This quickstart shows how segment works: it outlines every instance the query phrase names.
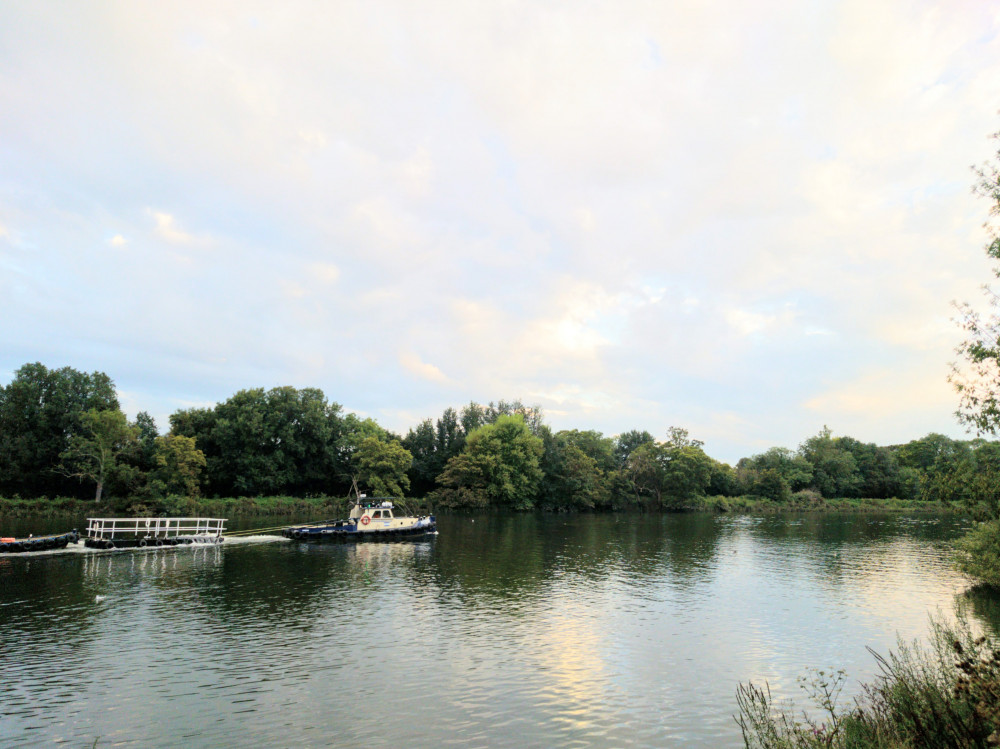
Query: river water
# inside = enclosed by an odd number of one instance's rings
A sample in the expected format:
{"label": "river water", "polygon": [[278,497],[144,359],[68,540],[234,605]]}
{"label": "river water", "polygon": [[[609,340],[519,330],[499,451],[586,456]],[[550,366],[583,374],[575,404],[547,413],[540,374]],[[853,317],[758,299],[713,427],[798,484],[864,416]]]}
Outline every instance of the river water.
{"label": "river water", "polygon": [[440,517],[439,535],[426,540],[392,544],[318,545],[260,538],[203,548],[52,552],[0,557],[0,745],[9,746],[269,746],[712,747],[741,745],[734,692],[741,681],[767,681],[776,698],[801,698],[796,679],[810,668],[844,668],[849,675],[845,700],[877,671],[866,645],[884,653],[902,639],[926,638],[931,614],[951,618],[969,583],[948,566],[949,542],[969,526],[962,518],[849,515],[738,517],[701,515],[541,516]]}

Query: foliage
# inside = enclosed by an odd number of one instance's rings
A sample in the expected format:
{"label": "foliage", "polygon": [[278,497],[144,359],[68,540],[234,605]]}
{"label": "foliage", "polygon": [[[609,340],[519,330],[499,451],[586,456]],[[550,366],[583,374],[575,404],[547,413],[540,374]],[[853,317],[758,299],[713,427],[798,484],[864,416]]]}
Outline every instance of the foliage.
{"label": "foliage", "polygon": [[[957,415],[962,422],[980,434],[997,432],[1000,427],[1000,316],[997,312],[999,296],[988,287],[983,287],[993,311],[986,319],[967,303],[959,305],[959,321],[968,336],[957,350],[962,363],[953,364],[950,380],[960,395],[960,406]],[[1000,147],[991,162],[975,170],[974,192],[989,202],[988,217],[985,227],[988,233],[988,241],[984,248],[988,257],[1000,261]],[[994,267],[994,275],[1000,277],[1000,267]],[[995,133],[993,139],[1000,141],[1000,133]]]}
{"label": "foliage", "polygon": [[933,638],[930,650],[899,643],[898,652],[885,658],[875,655],[881,672],[874,682],[863,687],[863,697],[851,707],[844,709],[837,703],[845,678],[843,672],[817,672],[813,678],[802,682],[821,714],[820,719],[805,714],[797,720],[791,706],[777,706],[767,685],[741,684],[736,695],[741,714],[737,717],[746,747],[768,749],[820,747],[890,749],[914,747],[989,747],[1000,742],[1000,644],[972,634],[966,622],[962,620],[953,628],[934,621],[932,625]]}
{"label": "foliage", "polygon": [[714,461],[702,452],[700,441],[688,439],[686,430],[671,427],[666,442],[646,442],[633,449],[629,455],[626,471],[637,495],[643,495],[652,498],[656,507],[679,507],[692,498],[703,495],[711,479]]}
{"label": "foliage", "polygon": [[120,466],[120,456],[134,450],[137,444],[136,432],[128,423],[124,414],[118,410],[104,410],[90,409],[79,416],[80,432],[71,436],[67,448],[61,454],[60,470],[68,476],[95,483],[95,502],[100,502],[105,484]]}
{"label": "foliage", "polygon": [[349,472],[343,454],[342,431],[345,427],[337,403],[328,403],[322,391],[314,388],[279,387],[266,391],[261,388],[240,391],[213,409],[196,409],[178,412],[171,416],[171,433],[194,438],[199,449],[205,454],[208,491],[217,496],[274,494],[287,493],[301,495],[339,489],[346,494]]}
{"label": "foliage", "polygon": [[599,432],[561,431],[555,435],[547,427],[543,427],[540,434],[544,448],[541,459],[542,476],[536,507],[552,510],[570,510],[589,509],[610,505],[614,472],[614,459],[611,440],[603,437]]}
{"label": "foliage", "polygon": [[204,453],[196,447],[196,439],[178,434],[172,434],[157,438],[155,460],[154,479],[160,486],[159,495],[178,495],[197,498],[200,494],[200,476],[207,463]]}
{"label": "foliage", "polygon": [[413,460],[413,456],[397,440],[383,440],[370,436],[364,438],[351,458],[356,472],[356,480],[359,485],[368,489],[376,496],[404,497],[404,491],[409,489],[410,483],[406,473]]}
{"label": "foliage", "polygon": [[858,497],[862,479],[855,459],[851,452],[841,447],[833,437],[830,428],[824,427],[819,434],[806,440],[800,448],[800,454],[813,466],[813,476],[812,485],[825,497]]}
{"label": "foliage", "polygon": [[431,496],[443,506],[462,507],[479,507],[492,506],[513,509],[529,509],[533,507],[542,472],[538,464],[544,450],[543,440],[532,434],[523,417],[519,415],[500,415],[494,423],[479,427],[468,434],[465,451],[449,460],[439,480],[440,488]]}
{"label": "foliage", "polygon": [[102,372],[84,373],[69,367],[49,370],[39,362],[19,367],[9,385],[0,388],[0,492],[30,496],[53,494],[82,496],[80,483],[58,471],[62,454],[69,448],[71,438],[81,431],[80,415],[89,410],[118,410],[119,404],[111,379]]}
{"label": "foliage", "polygon": [[979,525],[959,540],[956,544],[956,565],[962,572],[991,586],[1000,588],[1000,520],[993,520]]}

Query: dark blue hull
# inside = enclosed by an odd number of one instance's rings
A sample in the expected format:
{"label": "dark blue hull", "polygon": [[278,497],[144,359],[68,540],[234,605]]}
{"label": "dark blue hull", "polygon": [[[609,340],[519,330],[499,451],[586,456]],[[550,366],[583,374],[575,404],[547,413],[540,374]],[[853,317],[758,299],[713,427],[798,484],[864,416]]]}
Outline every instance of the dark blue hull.
{"label": "dark blue hull", "polygon": [[422,537],[436,533],[436,520],[434,516],[421,518],[415,526],[390,529],[359,529],[355,523],[348,521],[334,521],[329,523],[287,527],[281,533],[286,537],[297,540],[342,542],[407,540]]}

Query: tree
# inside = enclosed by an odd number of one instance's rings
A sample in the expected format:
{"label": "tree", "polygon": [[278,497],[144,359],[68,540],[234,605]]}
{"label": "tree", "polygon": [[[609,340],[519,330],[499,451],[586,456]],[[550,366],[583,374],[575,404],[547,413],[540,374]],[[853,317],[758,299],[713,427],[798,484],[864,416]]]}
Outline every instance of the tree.
{"label": "tree", "polygon": [[200,493],[200,476],[206,465],[206,459],[204,453],[196,447],[196,439],[177,434],[171,434],[157,438],[156,447],[154,480],[159,482],[164,493],[169,494],[177,494],[189,497],[198,497]]}
{"label": "tree", "polygon": [[645,442],[634,449],[629,456],[627,470],[637,494],[645,494],[654,498],[656,507],[672,506],[678,507],[698,496],[703,496],[711,480],[714,461],[703,452],[700,441],[688,439],[687,430],[671,427],[666,442]]}
{"label": "tree", "polygon": [[[956,350],[962,362],[953,364],[949,380],[960,395],[960,405],[956,414],[961,422],[979,434],[995,434],[1000,428],[1000,315],[998,311],[1000,296],[985,285],[984,290],[993,311],[985,318],[967,303],[958,305],[960,323],[968,337]],[[986,255],[994,260],[1000,260],[1000,149],[998,149],[992,162],[975,169],[976,179],[973,187],[975,194],[989,201],[988,218],[984,225],[989,236],[985,247]],[[992,273],[1000,278],[1000,266],[995,266]],[[1000,131],[991,137],[1000,142]]]}
{"label": "tree", "polygon": [[118,410],[119,404],[113,382],[102,372],[84,373],[69,367],[50,370],[40,363],[24,364],[17,370],[13,379],[6,387],[0,387],[0,492],[25,496],[57,495],[61,494],[74,495],[80,492],[79,483],[71,480],[59,471],[60,456],[69,446],[71,437],[81,431],[80,415],[89,409]]}
{"label": "tree", "polygon": [[435,500],[446,506],[491,506],[515,509],[531,509],[543,474],[538,464],[544,450],[542,439],[531,433],[523,417],[518,415],[500,415],[494,423],[481,426],[468,434],[465,451],[449,461],[439,480],[440,488],[432,494]]}
{"label": "tree", "polygon": [[212,409],[195,409],[177,412],[171,416],[172,433],[194,438],[205,455],[208,490],[218,496],[240,496],[285,493],[295,495],[326,493],[337,487],[346,491],[350,472],[349,455],[344,454],[342,435],[344,425],[338,403],[328,403],[322,391],[314,388],[279,387],[266,391],[261,388],[240,391]]}
{"label": "tree", "polygon": [[351,458],[355,469],[356,483],[369,489],[376,496],[404,497],[404,490],[409,490],[410,482],[406,473],[413,461],[413,455],[396,440],[381,440],[375,437],[370,436],[363,439]]}
{"label": "tree", "polygon": [[91,409],[80,415],[81,433],[71,436],[68,448],[60,455],[62,462],[59,469],[66,475],[83,480],[93,481],[96,485],[95,502],[100,502],[105,483],[119,464],[120,456],[136,447],[137,435],[121,411]]}
{"label": "tree", "polygon": [[848,450],[841,448],[832,436],[831,430],[824,426],[819,434],[806,440],[800,447],[799,453],[813,466],[813,486],[826,498],[858,497],[860,492],[861,478],[855,458]]}

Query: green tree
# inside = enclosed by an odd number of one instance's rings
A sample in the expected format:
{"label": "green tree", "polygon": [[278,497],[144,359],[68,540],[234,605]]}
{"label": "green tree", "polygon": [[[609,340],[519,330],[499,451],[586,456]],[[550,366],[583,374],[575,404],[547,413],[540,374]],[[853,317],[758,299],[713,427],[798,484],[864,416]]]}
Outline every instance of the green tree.
{"label": "green tree", "polygon": [[155,470],[154,476],[164,494],[174,494],[197,498],[200,494],[200,477],[207,463],[204,453],[196,447],[196,439],[178,434],[172,434],[156,438]]}
{"label": "green tree", "polygon": [[102,372],[84,373],[69,367],[49,370],[39,362],[20,366],[10,384],[0,388],[0,493],[27,496],[80,495],[80,484],[59,471],[61,455],[69,447],[71,437],[81,431],[80,415],[89,409],[118,410],[119,404],[113,382]]}
{"label": "green tree", "polygon": [[464,452],[449,461],[439,480],[440,488],[434,492],[434,499],[445,506],[490,506],[514,509],[531,509],[543,474],[538,464],[544,450],[542,439],[533,435],[521,415],[500,415],[494,423],[479,427],[467,435],[466,446]]}
{"label": "green tree", "polygon": [[370,436],[364,438],[352,456],[352,460],[355,470],[356,484],[365,487],[376,496],[404,497],[404,491],[409,489],[410,483],[407,472],[413,460],[413,455],[396,440],[381,440],[376,437]]}
{"label": "green tree", "polygon": [[703,452],[700,441],[688,439],[687,430],[671,427],[668,433],[668,442],[647,442],[639,445],[630,453],[627,470],[637,494],[649,496],[653,498],[656,507],[680,507],[695,497],[703,496],[711,480],[714,461]]}
{"label": "green tree", "polygon": [[60,469],[67,476],[94,482],[96,486],[95,502],[100,502],[105,484],[119,466],[121,457],[135,449],[137,442],[136,432],[121,411],[92,409],[80,414],[80,433],[71,436],[68,447],[60,456],[61,460]]}
{"label": "green tree", "polygon": [[819,434],[806,440],[800,447],[799,453],[813,466],[813,487],[826,498],[843,497],[859,497],[862,478],[855,459],[851,452],[840,447],[833,437],[830,429],[824,426]]}
{"label": "green tree", "polygon": [[[949,379],[959,394],[960,404],[956,414],[961,422],[980,434],[995,434],[1000,428],[1000,315],[998,311],[1000,296],[988,287],[984,287],[992,310],[986,318],[967,303],[959,304],[960,323],[968,335],[957,351],[961,361],[952,365],[952,373]],[[1000,147],[992,160],[975,170],[974,192],[989,203],[987,223],[988,240],[985,246],[986,255],[994,260],[1000,260]],[[1000,278],[1000,266],[994,266],[993,274]],[[992,136],[994,140],[1000,141],[1000,131]]]}
{"label": "green tree", "polygon": [[328,403],[322,391],[314,388],[280,387],[265,391],[261,388],[240,391],[212,409],[196,409],[177,412],[171,416],[171,433],[194,438],[207,460],[206,474],[208,491],[217,496],[240,496],[282,493],[296,495],[328,493],[335,490],[346,491],[351,470],[342,435],[344,424],[338,403]]}

